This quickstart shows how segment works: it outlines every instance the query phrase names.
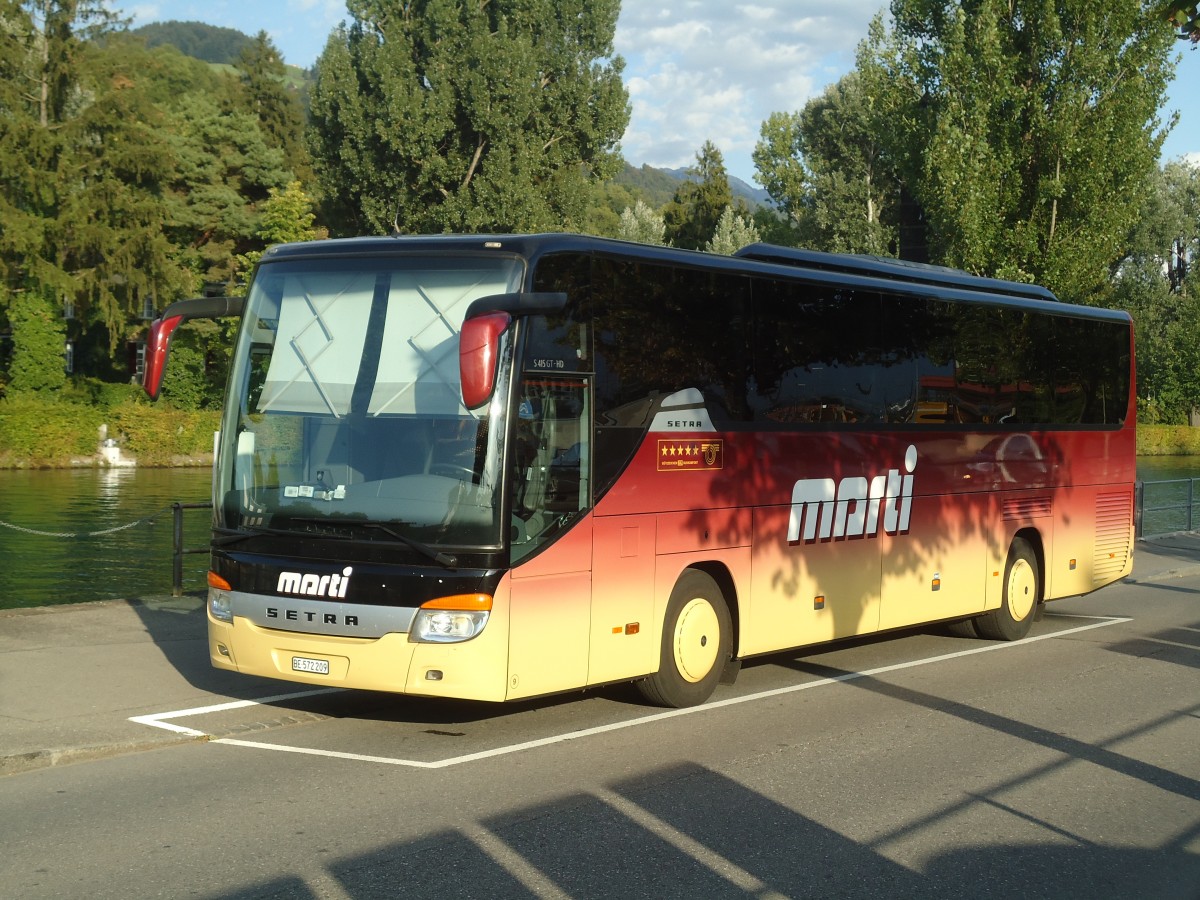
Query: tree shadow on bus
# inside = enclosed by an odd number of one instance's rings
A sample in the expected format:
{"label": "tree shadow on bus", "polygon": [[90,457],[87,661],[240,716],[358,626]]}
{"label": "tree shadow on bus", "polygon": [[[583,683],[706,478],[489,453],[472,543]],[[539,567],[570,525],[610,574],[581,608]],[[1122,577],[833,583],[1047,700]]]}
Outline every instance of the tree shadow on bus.
{"label": "tree shadow on bus", "polygon": [[[1108,580],[1107,570],[1118,572],[1129,554],[1118,551],[1110,559],[1096,551],[1102,484],[1116,476],[1104,442],[1075,435],[980,432],[801,431],[728,436],[724,469],[688,475],[690,492],[678,495],[691,505],[685,524],[699,546],[722,548],[750,547],[749,565],[732,573],[738,596],[730,599],[741,653],[749,654],[981,613],[1001,605],[1007,559],[1019,536],[1027,541],[1039,565],[1043,593],[1053,581],[1061,594],[1085,593]],[[753,504],[753,515],[714,515]],[[727,550],[731,568],[739,565],[738,556]],[[1124,497],[1122,484],[1110,488]]]}

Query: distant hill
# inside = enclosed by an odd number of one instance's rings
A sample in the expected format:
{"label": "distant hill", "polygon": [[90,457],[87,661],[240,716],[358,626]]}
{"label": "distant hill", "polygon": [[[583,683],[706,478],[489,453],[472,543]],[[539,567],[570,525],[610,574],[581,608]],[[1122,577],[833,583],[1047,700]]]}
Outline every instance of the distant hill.
{"label": "distant hill", "polygon": [[[752,209],[758,206],[770,205],[770,195],[764,190],[754,186],[735,176],[728,176],[731,190],[734,196],[746,200]],[[688,177],[687,168],[679,168],[671,170],[661,170],[678,180],[682,180]]]}
{"label": "distant hill", "polygon": [[243,49],[254,43],[252,38],[235,29],[214,26],[198,22],[167,21],[151,23],[132,30],[132,34],[143,38],[149,48],[166,44],[175,47],[184,54],[212,64],[231,64],[237,61]]}
{"label": "distant hill", "polygon": [[[615,179],[616,183],[628,188],[652,207],[660,209],[672,199],[680,182],[689,177],[686,168],[670,169],[660,169],[643,164],[639,169],[627,163],[624,169]],[[753,186],[734,176],[729,176],[730,187],[735,197],[745,200],[752,210],[759,206],[770,206],[770,198],[766,191]]]}
{"label": "distant hill", "polygon": [[636,168],[627,162],[623,170],[613,179],[616,183],[629,189],[636,196],[642,199],[650,206],[656,209],[660,209],[671,201],[680,181],[679,177],[663,169],[659,169],[646,165]]}

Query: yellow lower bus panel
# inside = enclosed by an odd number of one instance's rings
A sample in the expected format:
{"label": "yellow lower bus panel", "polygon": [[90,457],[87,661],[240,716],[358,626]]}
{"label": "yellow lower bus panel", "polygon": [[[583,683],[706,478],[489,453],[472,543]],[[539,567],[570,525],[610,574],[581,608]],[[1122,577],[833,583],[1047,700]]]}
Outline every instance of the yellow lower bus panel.
{"label": "yellow lower bus panel", "polygon": [[[485,629],[473,639],[459,643],[414,643],[406,633],[394,633],[371,639],[305,634],[261,627],[236,615],[231,624],[208,617],[210,656],[213,666],[246,674],[320,686],[385,691],[425,696],[504,701],[508,674],[508,624],[504,609],[494,609]],[[319,671],[296,670],[293,659],[308,661],[303,664]]]}

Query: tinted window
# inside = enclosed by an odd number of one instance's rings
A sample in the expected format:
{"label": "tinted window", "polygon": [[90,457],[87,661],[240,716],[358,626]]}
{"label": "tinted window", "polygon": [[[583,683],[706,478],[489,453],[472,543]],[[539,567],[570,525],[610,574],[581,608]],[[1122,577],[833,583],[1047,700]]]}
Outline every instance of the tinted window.
{"label": "tinted window", "polygon": [[[624,464],[665,396],[691,387],[700,391],[717,428],[756,428],[918,426],[1081,425],[1120,424],[1126,412],[1129,373],[1128,328],[1124,323],[1053,315],[1037,310],[850,289],[835,285],[742,276],[639,261],[564,255],[541,263],[536,290],[565,290],[592,302],[598,466],[610,464],[606,446],[622,446],[614,473]],[[577,336],[554,341],[574,347]],[[597,488],[608,482],[597,473]]]}
{"label": "tinted window", "polygon": [[1128,331],[1122,324],[1050,315],[1035,311],[896,295],[883,298],[883,332],[892,366],[886,389],[888,421],[907,424],[1025,425],[1118,424],[1123,420],[1128,394]]}
{"label": "tinted window", "polygon": [[890,362],[881,345],[878,295],[831,286],[761,280],[754,282],[754,368],[749,400],[756,423],[789,425],[815,423],[878,423],[884,420],[886,368]]}
{"label": "tinted window", "polygon": [[648,424],[663,397],[691,387],[702,392],[713,421],[740,421],[748,418],[746,391],[748,354],[746,328],[749,279],[694,269],[599,258],[594,263],[593,296],[596,327],[598,425],[641,426]]}

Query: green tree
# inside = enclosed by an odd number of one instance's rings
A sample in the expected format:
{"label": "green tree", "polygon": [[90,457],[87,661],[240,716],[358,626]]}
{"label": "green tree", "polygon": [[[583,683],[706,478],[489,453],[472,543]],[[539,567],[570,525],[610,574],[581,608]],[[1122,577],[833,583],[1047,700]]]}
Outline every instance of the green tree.
{"label": "green tree", "polygon": [[98,327],[106,335],[108,352],[113,355],[137,326],[144,308],[160,295],[173,295],[190,287],[190,278],[162,226],[168,214],[167,190],[176,161],[161,134],[167,119],[150,99],[144,81],[117,48],[89,44],[88,77],[81,85],[91,88],[90,101],[80,107],[63,129],[67,139],[57,194],[58,203],[53,231],[59,263],[75,277],[78,287],[72,298],[83,327]]}
{"label": "green tree", "polygon": [[761,124],[759,140],[752,155],[757,174],[757,181],[764,187],[776,209],[792,226],[798,226],[807,216],[807,205],[810,198],[811,175],[805,165],[805,151],[800,123],[800,113],[774,112]]}
{"label": "green tree", "polygon": [[395,225],[409,232],[538,230],[581,227],[589,200],[588,183],[612,176],[621,163],[616,147],[629,118],[628,99],[620,78],[623,62],[612,50],[619,0],[422,0],[401,4],[380,0],[350,0],[351,24],[333,32],[317,64],[311,107],[310,147],[332,227],[339,233],[385,232]]}
{"label": "green tree", "polygon": [[223,107],[218,98],[193,94],[181,99],[172,115],[172,125],[168,137],[178,163],[170,189],[171,207],[167,232],[193,271],[206,283],[232,286],[235,279],[236,255],[256,248],[260,209],[269,197],[271,188],[281,188],[295,178],[286,166],[283,151],[270,146],[261,131],[256,116],[248,110]]}
{"label": "green tree", "polygon": [[305,117],[301,102],[296,93],[289,91],[285,84],[286,70],[281,55],[265,31],[260,31],[251,43],[242,50],[235,65],[240,75],[240,84],[248,106],[257,116],[262,134],[268,145],[283,152],[285,166],[301,181],[307,183],[312,180],[311,164],[304,140]]}
{"label": "green tree", "polygon": [[893,0],[894,41],[874,41],[871,48],[876,64],[890,76],[892,117],[898,132],[898,172],[920,204],[928,227],[930,252],[937,261],[974,272],[1045,283],[1067,301],[1101,303],[1109,292],[1110,274],[1154,174],[1163,135],[1157,117],[1171,70],[1169,33],[1145,17],[1140,0],[979,0],[968,5],[937,0]]}
{"label": "green tree", "polygon": [[637,200],[633,207],[626,207],[621,214],[617,237],[623,240],[655,245],[665,245],[665,223],[663,217],[641,200]]}
{"label": "green tree", "polygon": [[732,255],[745,246],[760,241],[760,236],[752,220],[748,221],[740,215],[734,213],[732,205],[722,212],[712,238],[704,248],[706,252],[724,255]]}
{"label": "green tree", "polygon": [[[701,249],[710,240],[725,209],[733,205],[733,197],[721,152],[711,141],[706,141],[696,156],[696,165],[688,168],[684,181],[677,187],[674,197],[663,212],[666,229],[668,243],[687,249]],[[750,214],[740,207],[736,212]]]}
{"label": "green tree", "polygon": [[65,330],[59,309],[35,293],[23,292],[13,296],[8,303],[7,315],[12,332],[13,349],[8,374],[8,391],[15,393],[51,394],[61,390],[66,382],[64,366]]}
{"label": "green tree", "polygon": [[1200,405],[1200,280],[1191,264],[1200,248],[1200,169],[1175,161],[1164,166],[1136,221],[1128,242],[1129,252],[1119,265],[1114,282],[1114,304],[1131,311],[1136,324],[1138,393],[1142,421],[1182,425]]}

